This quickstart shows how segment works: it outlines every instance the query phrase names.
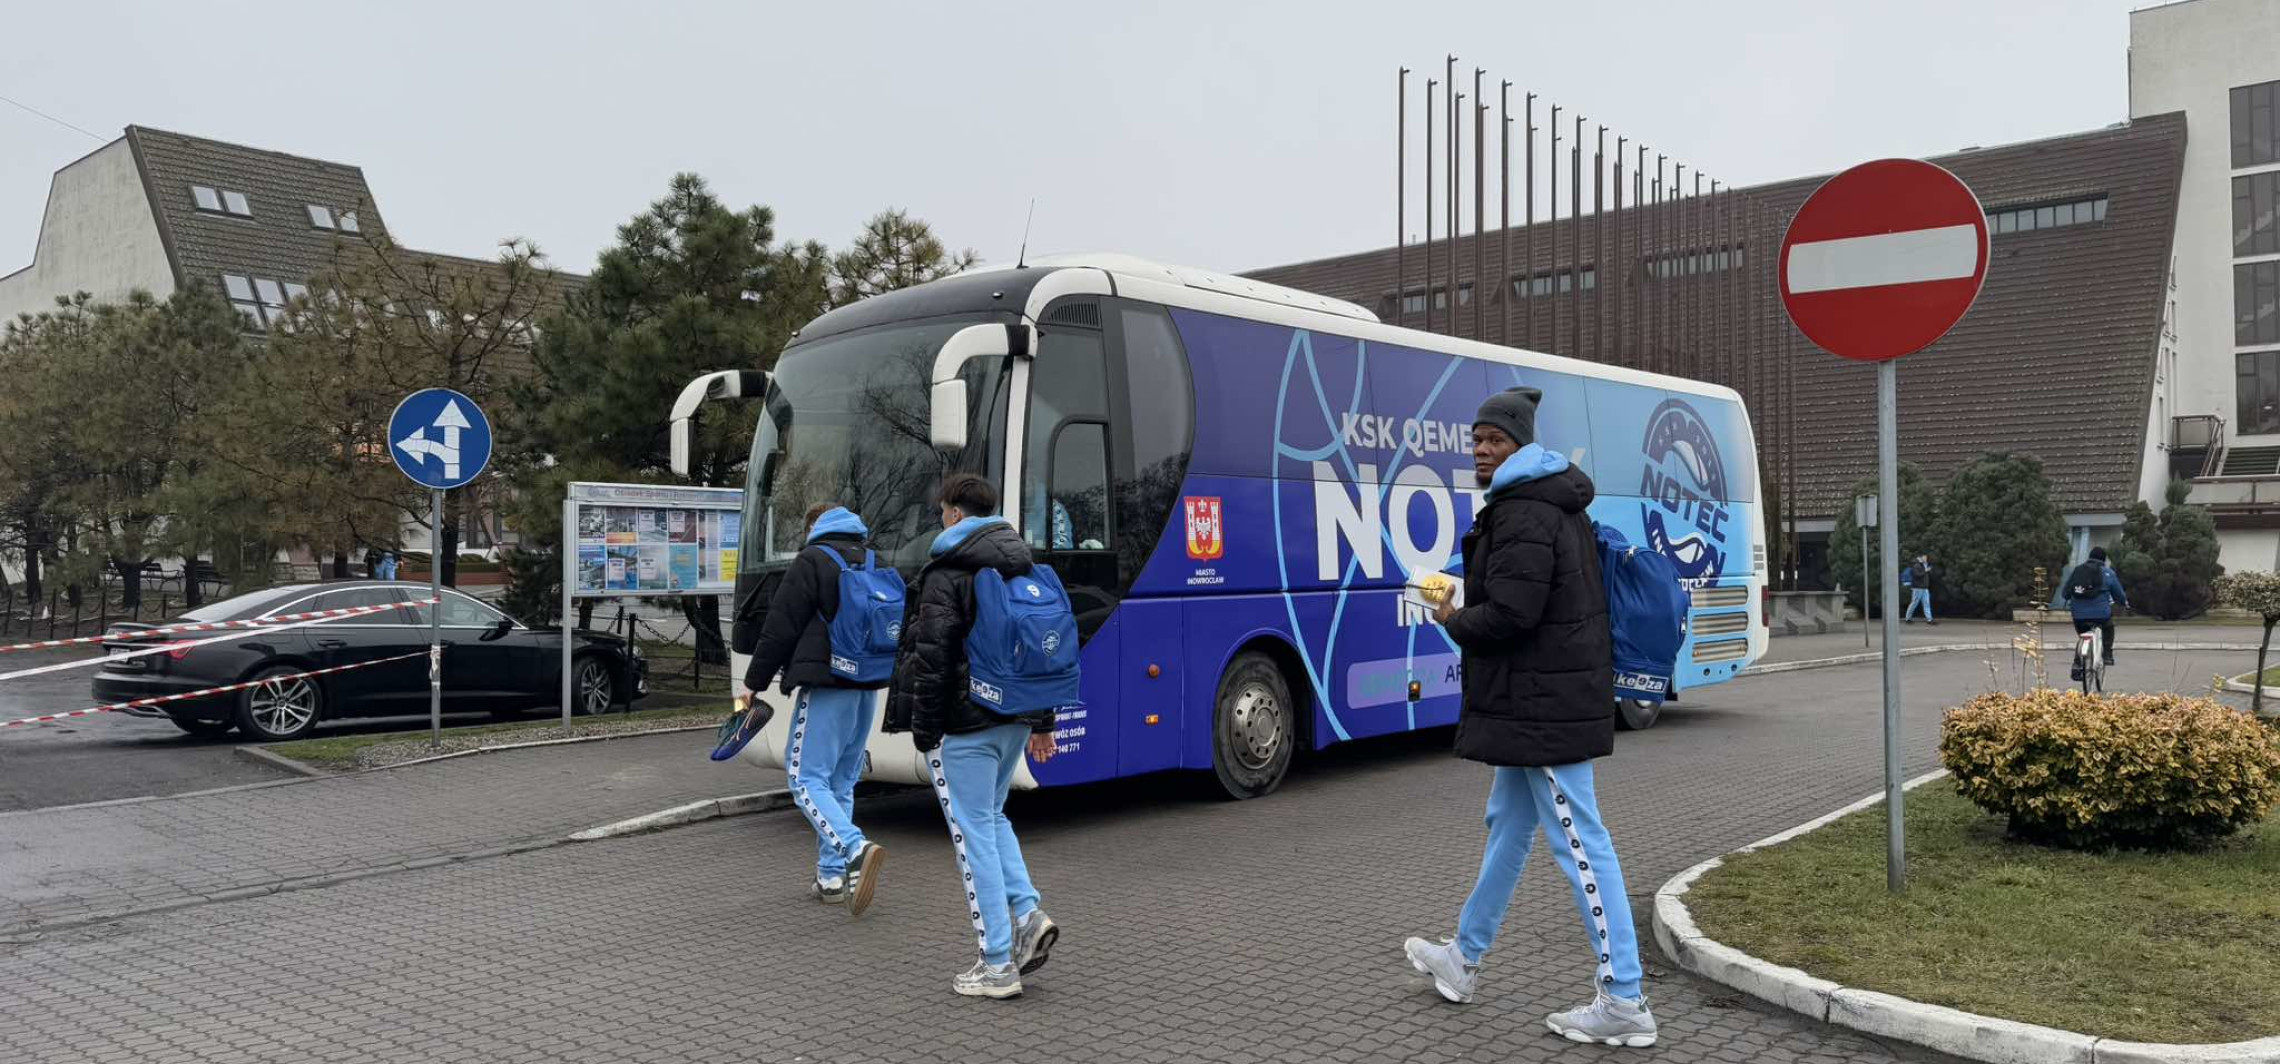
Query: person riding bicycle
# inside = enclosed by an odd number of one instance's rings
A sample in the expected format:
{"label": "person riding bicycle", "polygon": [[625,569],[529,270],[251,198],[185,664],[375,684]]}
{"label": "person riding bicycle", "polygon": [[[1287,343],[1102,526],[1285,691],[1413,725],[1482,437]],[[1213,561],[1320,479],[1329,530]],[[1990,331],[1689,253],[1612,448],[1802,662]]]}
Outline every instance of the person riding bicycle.
{"label": "person riding bicycle", "polygon": [[2063,590],[2063,598],[2069,606],[2077,635],[2096,629],[2101,633],[2104,666],[2115,665],[2115,628],[2112,620],[2116,606],[2128,608],[2128,599],[2118,576],[2109,565],[2107,551],[2100,546],[2090,550],[2088,559],[2072,571]]}

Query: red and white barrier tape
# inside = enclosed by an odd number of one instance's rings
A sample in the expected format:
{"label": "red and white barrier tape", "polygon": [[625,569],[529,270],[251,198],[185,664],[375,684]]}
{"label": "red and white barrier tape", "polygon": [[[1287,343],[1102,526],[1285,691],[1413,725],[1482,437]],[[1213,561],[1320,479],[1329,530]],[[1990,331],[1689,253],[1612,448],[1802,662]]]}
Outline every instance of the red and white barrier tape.
{"label": "red and white barrier tape", "polygon": [[109,642],[130,641],[182,633],[240,628],[264,628],[295,621],[363,615],[399,608],[432,604],[439,600],[430,598],[396,603],[315,611],[253,619],[195,623],[133,630],[92,636],[0,645],[0,654]]}
{"label": "red and white barrier tape", "polygon": [[337,673],[426,656],[430,652],[422,650],[413,653],[238,683],[200,690],[139,699],[56,714],[0,722],[0,728],[48,722],[101,713],[140,708],[240,691],[259,686]]}
{"label": "red and white barrier tape", "polygon": [[90,659],[57,663],[0,673],[1,681],[165,653],[186,653],[193,648],[327,623],[351,615],[432,603],[437,600],[428,599],[415,602],[391,603],[375,607],[359,607],[317,612],[313,619],[281,624],[271,623],[261,627],[182,643],[161,644]]}

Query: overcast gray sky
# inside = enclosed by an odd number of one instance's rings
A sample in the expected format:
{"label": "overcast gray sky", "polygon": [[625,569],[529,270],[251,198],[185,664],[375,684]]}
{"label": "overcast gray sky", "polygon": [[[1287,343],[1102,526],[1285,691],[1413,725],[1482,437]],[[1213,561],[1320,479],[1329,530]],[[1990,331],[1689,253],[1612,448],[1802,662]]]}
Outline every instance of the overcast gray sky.
{"label": "overcast gray sky", "polygon": [[[1623,4],[1322,2],[655,4],[400,0],[384,5],[7,1],[0,93],[104,136],[136,123],[361,165],[399,239],[426,249],[485,255],[502,236],[531,237],[564,268],[586,270],[623,220],[655,198],[675,171],[700,172],[730,203],[772,205],[781,236],[842,244],[864,217],[887,205],[906,207],[993,262],[1015,256],[1029,199],[1037,198],[1032,253],[1109,250],[1234,271],[1390,244],[1396,66],[1437,73],[1447,51],[1517,86],[1571,106],[1712,175],[1744,183],[1829,171],[1870,157],[1930,154],[2096,128],[2125,118],[2129,0],[1914,0],[1908,4],[1783,0],[1648,0]],[[98,142],[0,104],[0,274],[30,262],[51,173]]]}

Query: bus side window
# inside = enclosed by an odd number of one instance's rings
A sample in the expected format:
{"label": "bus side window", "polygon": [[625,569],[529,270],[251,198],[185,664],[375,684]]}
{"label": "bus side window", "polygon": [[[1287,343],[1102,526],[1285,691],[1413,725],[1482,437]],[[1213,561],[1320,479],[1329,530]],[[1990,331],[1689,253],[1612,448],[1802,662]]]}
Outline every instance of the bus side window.
{"label": "bus side window", "polygon": [[1058,551],[1101,551],[1109,549],[1111,527],[1108,502],[1109,486],[1105,424],[1098,422],[1065,422],[1053,443],[1047,497],[1050,501],[1050,513],[1038,515],[1038,523],[1044,526],[1047,549]]}
{"label": "bus side window", "polygon": [[1021,526],[1026,539],[1035,550],[1075,549],[1056,546],[1053,534],[1054,517],[1048,482],[1059,440],[1077,422],[1105,423],[1108,414],[1104,338],[1098,330],[1048,324],[1041,337],[1039,352],[1031,366],[1029,406],[1021,476]]}

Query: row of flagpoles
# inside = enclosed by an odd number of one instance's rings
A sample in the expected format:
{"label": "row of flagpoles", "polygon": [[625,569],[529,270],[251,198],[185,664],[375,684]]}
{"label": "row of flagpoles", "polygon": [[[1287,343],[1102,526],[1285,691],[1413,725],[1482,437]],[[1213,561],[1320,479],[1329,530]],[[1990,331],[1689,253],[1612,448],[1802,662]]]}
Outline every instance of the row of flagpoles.
{"label": "row of flagpoles", "polygon": [[[1788,215],[1751,191],[1737,189],[1659,153],[1619,132],[1609,153],[1609,128],[1550,104],[1546,128],[1538,128],[1538,94],[1524,92],[1516,139],[1510,80],[1496,86],[1497,223],[1491,228],[1487,162],[1492,144],[1483,68],[1474,68],[1469,95],[1458,83],[1457,56],[1449,55],[1441,78],[1425,78],[1422,109],[1424,224],[1421,238],[1409,230],[1410,68],[1400,68],[1397,102],[1397,238],[1391,320],[1424,330],[1722,384],[1741,392],[1752,415],[1768,528],[1782,530],[1768,550],[1781,588],[1795,586],[1795,357],[1803,344],[1778,304],[1773,251]],[[1520,156],[1518,218],[1513,217],[1515,139]],[[1469,231],[1465,223],[1467,148],[1472,171]],[[1538,192],[1539,144],[1543,144],[1544,194]]]}

